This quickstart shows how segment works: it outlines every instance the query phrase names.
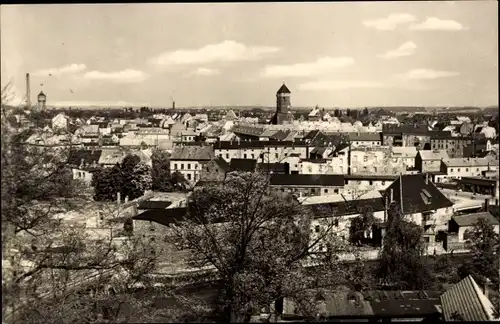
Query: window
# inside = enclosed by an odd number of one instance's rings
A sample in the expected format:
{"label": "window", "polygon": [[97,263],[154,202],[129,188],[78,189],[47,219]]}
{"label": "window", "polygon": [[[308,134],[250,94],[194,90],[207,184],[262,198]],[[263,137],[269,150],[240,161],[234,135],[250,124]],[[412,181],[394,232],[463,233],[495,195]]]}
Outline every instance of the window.
{"label": "window", "polygon": [[373,181],[371,179],[369,182],[369,185],[373,185]]}
{"label": "window", "polygon": [[328,189],[324,189],[324,193],[328,193]]}
{"label": "window", "polygon": [[255,157],[255,156],[252,152],[251,157],[253,160]]}
{"label": "window", "polygon": [[381,184],[384,185],[385,185],[385,181],[382,181]]}
{"label": "window", "polygon": [[[226,158],[229,159],[229,154],[226,154]],[[219,156],[222,157],[222,155]]]}
{"label": "window", "polygon": [[188,162],[187,167],[188,170],[191,169],[191,163],[190,165]]}
{"label": "window", "polygon": [[364,156],[363,161],[366,162],[368,161],[368,157],[366,156]]}
{"label": "window", "polygon": [[334,222],[334,226],[338,227],[339,225],[339,220],[337,217]]}
{"label": "window", "polygon": [[450,172],[453,172],[454,171],[453,168],[450,168]]}
{"label": "window", "polygon": [[181,165],[181,170],[184,170],[184,165],[182,162],[181,164],[180,167]]}
{"label": "window", "polygon": [[281,192],[284,192],[284,188],[281,188]]}
{"label": "window", "polygon": [[178,166],[177,168],[177,164],[174,164],[174,170],[177,170]]}
{"label": "window", "polygon": [[334,189],[334,193],[337,194],[339,193],[339,189]]}
{"label": "window", "polygon": [[475,170],[479,172],[479,168],[478,168]]}
{"label": "window", "polygon": [[460,168],[459,169],[458,167],[457,172],[460,172]]}
{"label": "window", "polygon": [[190,180],[191,180],[191,175],[189,172],[187,175],[187,179]]}
{"label": "window", "polygon": [[247,154],[246,153],[243,155],[244,159],[246,159],[247,158]]}
{"label": "window", "polygon": [[469,170],[467,167],[465,171],[468,172]]}
{"label": "window", "polygon": [[374,167],[373,171],[375,172],[373,173],[377,173],[377,167]]}
{"label": "window", "polygon": [[319,248],[318,246],[319,251],[323,251],[324,249],[324,248],[323,244],[319,244]]}
{"label": "window", "polygon": [[275,155],[276,160],[277,159],[279,158],[279,154],[277,152]]}
{"label": "window", "polygon": [[318,233],[319,233],[320,229],[320,227],[321,226],[317,225],[315,227],[315,232]]}

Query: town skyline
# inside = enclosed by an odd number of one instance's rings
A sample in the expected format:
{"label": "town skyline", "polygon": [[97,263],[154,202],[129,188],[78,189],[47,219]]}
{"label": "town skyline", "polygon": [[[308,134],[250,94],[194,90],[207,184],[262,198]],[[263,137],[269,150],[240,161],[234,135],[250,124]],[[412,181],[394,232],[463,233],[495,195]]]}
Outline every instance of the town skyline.
{"label": "town skyline", "polygon": [[18,5],[2,6],[2,85],[11,80],[16,96],[14,102],[23,103],[25,91],[25,72],[31,75],[31,101],[41,89],[47,93],[47,106],[94,106],[111,105],[169,107],[174,100],[179,107],[253,106],[274,107],[275,93],[284,80],[292,93],[292,106],[299,107],[321,106],[354,108],[380,106],[472,106],[481,107],[498,105],[497,1],[449,2],[426,2],[282,4],[267,3],[197,4],[57,5]]}

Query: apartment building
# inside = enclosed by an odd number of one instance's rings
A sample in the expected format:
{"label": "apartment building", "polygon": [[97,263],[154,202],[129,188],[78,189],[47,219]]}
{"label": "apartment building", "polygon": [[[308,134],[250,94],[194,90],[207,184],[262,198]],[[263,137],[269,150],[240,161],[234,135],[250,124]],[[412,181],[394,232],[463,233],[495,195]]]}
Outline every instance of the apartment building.
{"label": "apartment building", "polygon": [[448,179],[460,179],[463,177],[480,177],[484,172],[489,171],[498,171],[499,162],[497,159],[491,158],[449,158],[447,159],[443,159],[441,163],[441,172],[445,174]]}
{"label": "apartment building", "polygon": [[309,146],[304,143],[298,143],[291,141],[257,141],[243,141],[221,141],[215,144],[214,147],[215,156],[219,156],[228,162],[233,158],[246,159],[257,159],[261,162],[266,163],[280,163],[288,157],[297,155],[301,158],[307,158],[309,150]]}
{"label": "apartment building", "polygon": [[199,180],[202,169],[205,164],[214,158],[214,154],[213,147],[209,146],[178,146],[173,149],[170,159],[170,170],[173,172],[178,172],[182,174],[187,181],[193,183]]}
{"label": "apartment building", "polygon": [[441,133],[437,133],[432,136],[430,142],[431,140],[431,149],[433,150],[442,149],[446,150],[450,158],[458,157],[462,157],[464,148],[473,143],[474,139],[471,137],[454,137],[450,135]]}
{"label": "apartment building", "polygon": [[388,147],[381,148],[379,147],[360,147],[352,148],[352,146],[349,155],[349,174],[385,174],[389,172],[388,166],[386,163],[387,154],[389,149]]}
{"label": "apartment building", "polygon": [[295,193],[298,196],[317,196],[330,194],[334,193],[337,194],[342,192],[344,187],[344,175],[328,175],[320,174],[322,175],[304,174],[272,174],[270,181],[270,186],[283,192]]}
{"label": "apartment building", "polygon": [[382,144],[382,133],[378,132],[359,132],[355,133],[347,133],[345,134],[349,140],[351,147],[355,148],[356,147],[368,147],[381,146]]}

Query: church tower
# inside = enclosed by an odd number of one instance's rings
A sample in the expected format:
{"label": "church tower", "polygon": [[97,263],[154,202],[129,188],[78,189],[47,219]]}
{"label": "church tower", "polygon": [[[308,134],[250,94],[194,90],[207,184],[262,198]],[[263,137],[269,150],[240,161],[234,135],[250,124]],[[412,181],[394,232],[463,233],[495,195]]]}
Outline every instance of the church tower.
{"label": "church tower", "polygon": [[276,94],[276,112],[271,121],[272,124],[282,124],[285,122],[289,121],[292,115],[290,110],[291,106],[291,92],[284,83],[279,89]]}

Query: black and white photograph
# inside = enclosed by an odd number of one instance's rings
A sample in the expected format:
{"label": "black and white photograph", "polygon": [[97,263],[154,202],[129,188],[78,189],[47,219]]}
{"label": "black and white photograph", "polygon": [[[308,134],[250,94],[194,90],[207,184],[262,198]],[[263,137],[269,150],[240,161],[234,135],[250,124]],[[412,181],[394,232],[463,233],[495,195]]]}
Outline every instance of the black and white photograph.
{"label": "black and white photograph", "polygon": [[469,322],[500,321],[500,244],[498,2],[493,0],[470,1],[395,1],[130,3],[2,4],[0,8],[2,303],[2,324],[147,323],[399,322]]}

